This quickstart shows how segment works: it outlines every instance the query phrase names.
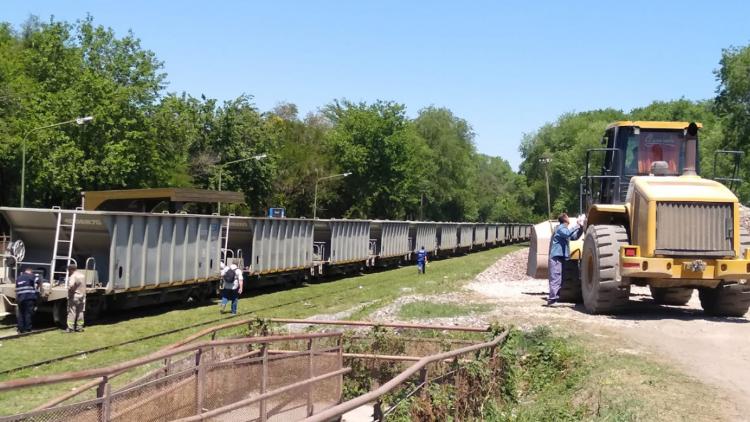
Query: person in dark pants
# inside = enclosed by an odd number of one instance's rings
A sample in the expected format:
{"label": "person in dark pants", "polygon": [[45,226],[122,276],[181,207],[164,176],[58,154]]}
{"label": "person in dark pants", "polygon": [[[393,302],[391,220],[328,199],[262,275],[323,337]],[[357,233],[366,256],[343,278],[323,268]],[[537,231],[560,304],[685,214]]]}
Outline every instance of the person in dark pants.
{"label": "person in dark pants", "polygon": [[32,319],[37,299],[37,292],[39,285],[39,277],[32,272],[31,268],[26,268],[23,273],[16,278],[15,284],[15,288],[17,308],[17,329],[19,333],[31,332],[32,328]]}
{"label": "person in dark pants", "polygon": [[243,282],[242,271],[234,264],[231,264],[228,268],[223,266],[221,275],[222,277],[222,283],[220,309],[220,313],[224,313],[227,303],[231,301],[231,313],[236,316],[237,312],[238,300],[243,291]]}
{"label": "person in dark pants", "polygon": [[426,250],[425,249],[423,245],[418,252],[416,256],[417,260],[418,273],[423,274],[425,274],[426,270],[427,256],[428,255]]}
{"label": "person in dark pants", "polygon": [[582,233],[582,223],[580,222],[569,228],[569,218],[567,214],[563,213],[558,217],[559,225],[554,231],[550,245],[549,264],[549,292],[547,306],[553,306],[559,301],[559,292],[562,286],[562,272],[563,262],[569,259],[570,253],[569,241],[578,239]]}

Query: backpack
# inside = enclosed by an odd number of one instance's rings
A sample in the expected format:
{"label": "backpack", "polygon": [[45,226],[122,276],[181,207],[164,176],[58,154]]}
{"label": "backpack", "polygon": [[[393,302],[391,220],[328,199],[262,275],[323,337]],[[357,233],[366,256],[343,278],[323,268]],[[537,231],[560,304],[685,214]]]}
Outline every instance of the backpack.
{"label": "backpack", "polygon": [[228,289],[234,289],[234,283],[236,278],[236,274],[234,270],[229,269],[228,268],[222,277],[223,283],[223,287],[221,288]]}

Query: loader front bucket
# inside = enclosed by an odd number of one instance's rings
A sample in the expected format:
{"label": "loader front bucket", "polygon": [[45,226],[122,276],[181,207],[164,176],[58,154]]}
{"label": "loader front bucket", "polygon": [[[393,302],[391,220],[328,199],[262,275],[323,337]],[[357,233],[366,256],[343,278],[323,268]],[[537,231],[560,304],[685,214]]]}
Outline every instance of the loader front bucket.
{"label": "loader front bucket", "polygon": [[548,263],[550,243],[553,231],[559,223],[552,220],[539,223],[533,226],[530,241],[530,246],[527,264],[527,275],[531,277],[543,279],[548,278]]}

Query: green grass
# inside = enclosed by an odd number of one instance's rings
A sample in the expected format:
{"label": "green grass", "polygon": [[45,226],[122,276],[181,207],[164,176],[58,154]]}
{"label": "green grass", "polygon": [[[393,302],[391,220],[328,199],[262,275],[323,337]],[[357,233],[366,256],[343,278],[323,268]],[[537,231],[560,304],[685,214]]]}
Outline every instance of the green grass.
{"label": "green grass", "polygon": [[617,352],[616,345],[593,341],[584,334],[566,335],[553,335],[549,327],[541,326],[531,332],[514,331],[503,349],[504,357],[508,363],[509,379],[504,396],[486,406],[484,419],[502,421],[635,421],[712,420],[721,419],[714,400],[716,396],[708,387],[673,369],[648,357]]}
{"label": "green grass", "polygon": [[488,312],[492,307],[488,304],[476,304],[466,305],[450,303],[435,303],[427,301],[418,301],[405,304],[399,309],[398,316],[403,319],[411,319],[434,318],[450,317],[468,315],[475,313]]}
{"label": "green grass", "polygon": [[[239,312],[253,311],[252,316],[302,318],[318,314],[328,314],[348,310],[356,306],[362,306],[350,319],[364,318],[371,312],[390,303],[404,294],[404,289],[410,289],[410,294],[430,295],[453,291],[493,263],[502,255],[517,250],[517,245],[472,254],[462,257],[430,262],[430,272],[425,275],[418,275],[412,266],[333,281],[312,284],[280,291],[251,292],[252,296],[240,299]],[[94,325],[81,334],[68,334],[58,331],[7,341],[0,345],[0,371],[66,354],[121,342],[155,333],[219,318],[217,305],[211,305],[186,309],[174,309],[161,314],[141,316],[117,323]],[[0,376],[0,381],[106,366],[145,355],[206,328],[196,328],[93,354]],[[0,396],[0,414],[15,413],[32,408],[69,390],[70,386],[52,385],[32,390],[3,392]]]}

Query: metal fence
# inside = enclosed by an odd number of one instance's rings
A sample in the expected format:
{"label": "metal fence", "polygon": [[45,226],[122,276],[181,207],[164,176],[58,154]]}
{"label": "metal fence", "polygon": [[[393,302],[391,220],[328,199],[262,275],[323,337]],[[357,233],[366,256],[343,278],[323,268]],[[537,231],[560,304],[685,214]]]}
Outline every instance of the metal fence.
{"label": "metal fence", "polygon": [[340,403],[342,395],[343,375],[349,370],[343,366],[341,333],[318,333],[281,336],[273,336],[205,341],[168,349],[149,356],[106,368],[4,382],[0,384],[0,391],[66,382],[96,379],[96,398],[80,400],[69,404],[59,404],[26,413],[0,418],[0,421],[127,421],[152,422],[178,420],[298,420]]}
{"label": "metal fence", "polygon": [[[457,382],[461,375],[460,364],[479,358],[480,352],[496,363],[496,353],[507,335],[507,331],[486,339],[491,327],[468,327],[397,323],[283,319],[233,321],[204,330],[149,356],[106,368],[0,383],[0,391],[74,381],[89,381],[69,393],[31,412],[0,418],[0,421],[133,421],[144,422],[173,421],[214,421],[332,420],[359,406],[374,403],[373,418],[381,420],[400,404],[382,400],[389,393],[400,388],[398,397],[409,398],[431,383]],[[375,390],[342,403],[345,376],[351,369],[343,364],[376,375]],[[387,354],[375,344],[375,339],[383,339],[365,331],[372,330],[382,335],[384,329],[390,329],[399,346]],[[270,330],[302,330],[322,326],[333,332],[286,335],[267,335]],[[435,331],[432,335],[414,335],[425,330]],[[449,338],[448,332],[456,333],[459,338]]]}

